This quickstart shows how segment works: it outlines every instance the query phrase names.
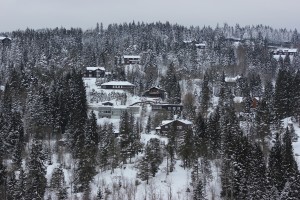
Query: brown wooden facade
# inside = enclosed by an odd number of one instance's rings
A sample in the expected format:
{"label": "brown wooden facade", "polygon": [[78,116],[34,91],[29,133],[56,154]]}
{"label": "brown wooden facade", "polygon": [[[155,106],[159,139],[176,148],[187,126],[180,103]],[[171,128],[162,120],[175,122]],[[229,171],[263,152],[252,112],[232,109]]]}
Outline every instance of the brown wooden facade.
{"label": "brown wooden facade", "polygon": [[153,87],[149,89],[150,90],[145,91],[143,95],[144,97],[157,98],[161,98],[163,101],[166,97],[166,91],[157,87]]}

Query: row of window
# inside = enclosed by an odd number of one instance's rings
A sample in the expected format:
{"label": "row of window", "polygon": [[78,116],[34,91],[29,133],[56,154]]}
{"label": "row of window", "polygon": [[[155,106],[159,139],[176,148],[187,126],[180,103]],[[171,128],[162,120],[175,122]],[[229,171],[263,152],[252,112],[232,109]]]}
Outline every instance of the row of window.
{"label": "row of window", "polygon": [[113,88],[122,88],[122,86],[118,85],[114,85]]}
{"label": "row of window", "polygon": [[[181,126],[177,126],[178,131],[179,130],[182,130],[183,127]],[[168,127],[168,125],[166,125],[163,127],[167,129]]]}

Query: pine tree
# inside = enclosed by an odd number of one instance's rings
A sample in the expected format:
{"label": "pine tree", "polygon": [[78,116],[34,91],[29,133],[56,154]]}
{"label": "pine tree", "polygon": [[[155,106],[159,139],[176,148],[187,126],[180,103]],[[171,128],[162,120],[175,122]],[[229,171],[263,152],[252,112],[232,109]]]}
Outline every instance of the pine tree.
{"label": "pine tree", "polygon": [[208,80],[209,78],[207,70],[204,75],[202,87],[201,100],[201,110],[203,114],[204,112],[204,116],[207,116],[207,111],[209,106],[210,96],[210,89],[208,83],[209,85],[209,80]]}
{"label": "pine tree", "polygon": [[6,167],[3,163],[3,155],[1,151],[0,154],[0,195],[4,197],[5,197],[6,190],[6,186],[7,172]]}
{"label": "pine tree", "polygon": [[73,155],[77,159],[81,152],[84,147],[84,142],[85,125],[87,118],[87,108],[86,93],[84,84],[80,73],[73,70],[72,76],[71,76],[69,85],[70,89],[70,97],[69,104],[72,105],[72,109],[68,110],[70,111],[68,127],[69,127],[69,133],[71,141],[71,147]]}
{"label": "pine tree", "polygon": [[151,116],[149,115],[147,122],[146,129],[146,133],[149,134],[150,134],[151,130],[151,122],[152,124],[151,120]]}
{"label": "pine tree", "polygon": [[60,200],[64,200],[67,199],[68,195],[67,197],[66,183],[65,182],[63,168],[62,170],[61,165],[59,168],[55,168],[53,171],[51,179],[50,186],[52,190],[56,191],[57,198]]}
{"label": "pine tree", "polygon": [[[146,154],[142,159],[139,165],[139,172],[138,177],[142,178],[141,179],[141,180],[146,181],[147,185],[149,181],[149,180],[151,177],[150,165],[149,160],[149,155]],[[145,148],[149,148],[151,147],[147,147]],[[145,150],[146,152],[146,149]]]}
{"label": "pine tree", "polygon": [[207,123],[206,134],[208,137],[208,156],[212,158],[215,158],[219,156],[221,152],[221,136],[220,121],[219,123],[220,118],[219,111],[219,107],[217,107],[214,112],[210,115],[208,120]]}
{"label": "pine tree", "polygon": [[23,145],[19,139],[16,143],[13,153],[12,162],[13,160],[14,167],[18,169],[21,168],[22,162],[22,153]]}
{"label": "pine tree", "polygon": [[195,128],[194,135],[195,135],[194,139],[195,141],[196,153],[198,157],[203,156],[207,156],[208,146],[208,138],[206,132],[206,124],[205,120],[200,112],[198,115],[195,121],[195,125],[194,130]]}
{"label": "pine tree", "polygon": [[111,124],[108,128],[109,144],[107,147],[108,151],[108,157],[110,162],[110,166],[113,174],[115,168],[118,166],[121,160],[121,150],[120,146],[115,137],[113,130],[113,126]]}
{"label": "pine tree", "polygon": [[140,163],[139,171],[138,175],[143,181],[147,181],[147,185],[150,178],[151,177],[155,177],[155,174],[158,172],[159,166],[162,162],[163,160],[160,143],[160,140],[156,138],[151,138],[147,144],[145,148],[145,154]]}
{"label": "pine tree", "polygon": [[200,180],[197,185],[195,189],[194,188],[193,196],[193,200],[206,200],[205,193],[204,194],[204,189],[202,181]]}
{"label": "pine tree", "polygon": [[293,114],[300,125],[300,89],[299,91],[300,85],[300,71],[299,69],[296,73],[296,74],[293,81],[292,88],[293,99],[292,102],[293,103],[292,106]]}
{"label": "pine tree", "polygon": [[259,74],[255,73],[253,73],[249,75],[249,84],[250,92],[252,97],[261,97],[262,93],[262,85],[261,80]]}
{"label": "pine tree", "polygon": [[44,195],[47,183],[46,176],[45,178],[46,172],[46,170],[44,165],[45,155],[44,157],[43,152],[42,144],[41,142],[35,139],[34,138],[32,145],[31,153],[30,154],[30,158],[27,166],[28,170],[28,172],[26,180],[26,199],[42,199]]}
{"label": "pine tree", "polygon": [[165,89],[168,95],[168,102],[170,103],[177,104],[181,102],[181,92],[179,84],[178,78],[176,75],[175,67],[173,63],[171,64],[170,64],[167,70],[165,79],[162,81]]}
{"label": "pine tree", "polygon": [[6,199],[15,199],[14,196],[15,198],[16,184],[17,183],[14,171],[13,173],[11,173],[8,179],[7,188],[7,194]]}
{"label": "pine tree", "polygon": [[283,140],[282,149],[282,161],[281,165],[284,172],[283,178],[285,182],[288,182],[291,178],[296,176],[299,173],[297,163],[294,157],[292,142],[292,138],[290,132],[288,128],[286,128],[286,130],[283,136],[282,142]]}
{"label": "pine tree", "polygon": [[259,142],[261,143],[263,150],[264,154],[268,149],[267,144],[266,142],[268,136],[269,138],[271,135],[271,131],[270,127],[271,121],[271,115],[266,101],[263,97],[259,103],[257,110],[257,113],[255,118],[256,124],[256,129],[257,137],[259,138]]}
{"label": "pine tree", "polygon": [[167,157],[167,171],[168,169],[167,173],[173,171],[174,164],[174,160],[176,151],[176,144],[177,130],[174,122],[173,124],[170,129],[169,129],[167,133],[168,141],[167,145],[165,147],[168,154]]}
{"label": "pine tree", "polygon": [[27,189],[26,182],[26,175],[23,169],[21,168],[20,170],[19,177],[16,184],[15,189],[14,198],[17,199],[24,199],[24,198],[26,195],[26,187]]}
{"label": "pine tree", "polygon": [[282,191],[285,184],[284,176],[284,172],[282,164],[282,159],[283,161],[282,154],[282,147],[281,142],[279,136],[279,135],[277,132],[275,139],[275,143],[273,147],[271,149],[268,162],[268,177],[270,184],[274,186],[280,192]]}
{"label": "pine tree", "polygon": [[274,109],[277,121],[278,120],[280,120],[286,117],[292,116],[291,115],[291,110],[292,100],[291,95],[292,81],[293,80],[292,76],[290,72],[286,70],[279,70],[277,78],[276,83],[274,98]]}
{"label": "pine tree", "polygon": [[103,196],[101,188],[99,188],[97,192],[97,200],[102,200],[103,198]]}
{"label": "pine tree", "polygon": [[179,140],[178,154],[180,157],[183,163],[183,167],[186,168],[190,168],[192,164],[193,157],[195,157],[194,152],[195,152],[194,148],[195,149],[193,137],[193,130],[188,128],[189,129],[184,130],[184,132],[180,139]]}
{"label": "pine tree", "polygon": [[251,148],[249,154],[249,159],[247,160],[249,164],[247,171],[248,171],[247,193],[247,198],[251,199],[266,199],[267,197],[266,192],[267,188],[266,173],[266,167],[263,153],[260,149],[260,148],[258,144],[253,144],[255,145],[251,145]]}
{"label": "pine tree", "polygon": [[[90,189],[89,185],[92,180],[93,176],[96,174],[95,165],[96,167],[96,162],[97,146],[95,143],[95,136],[98,139],[96,126],[95,128],[93,125],[94,123],[91,118],[87,120],[84,142],[84,147],[80,152],[78,161],[78,165],[75,171],[75,185],[74,187],[76,192],[86,192],[90,190]],[[93,118],[93,116],[90,117]]]}
{"label": "pine tree", "polygon": [[128,158],[129,150],[129,149],[131,146],[132,142],[130,136],[132,133],[131,127],[130,124],[130,117],[128,111],[124,111],[121,116],[120,123],[120,128],[119,132],[120,136],[120,145],[122,156],[123,162],[126,163],[126,159]]}

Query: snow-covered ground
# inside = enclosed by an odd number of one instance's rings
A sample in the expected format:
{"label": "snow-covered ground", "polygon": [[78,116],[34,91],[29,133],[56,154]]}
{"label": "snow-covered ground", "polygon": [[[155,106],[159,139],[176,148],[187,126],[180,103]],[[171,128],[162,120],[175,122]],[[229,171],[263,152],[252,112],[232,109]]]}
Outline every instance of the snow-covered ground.
{"label": "snow-covered ground", "polygon": [[[112,172],[111,170],[103,171],[98,171],[91,184],[91,191],[90,198],[95,199],[98,191],[100,188],[104,196],[108,196],[107,200],[126,200],[133,199],[137,200],[148,199],[159,199],[163,200],[167,199],[178,200],[185,200],[192,199],[191,173],[191,169],[184,169],[180,160],[176,159],[175,169],[172,173],[167,173],[167,159],[165,158],[160,166],[156,176],[150,179],[148,184],[144,181],[140,181],[137,176],[138,170],[137,162],[142,158],[143,153],[141,153],[133,158],[132,157],[131,163],[124,164]],[[205,186],[205,191],[207,199],[221,199],[219,195],[221,190],[220,171],[218,160],[211,162],[211,167],[212,175],[208,180]],[[63,164],[66,184],[69,186],[68,191],[70,199],[81,199],[83,194],[74,194],[72,191],[72,182],[74,177],[73,173],[74,173],[72,166],[74,166],[70,158],[70,154],[64,154]],[[145,144],[152,138],[156,138],[160,139],[162,143],[167,144],[168,140],[166,137],[160,136],[155,134],[154,130],[149,134],[141,133],[141,142]],[[84,79],[88,94],[93,91],[101,92],[102,90],[95,83],[95,79],[89,78]],[[50,181],[54,168],[60,167],[56,153],[52,158],[53,164],[47,166],[47,180]],[[102,118],[97,120],[97,124],[101,125],[105,123],[113,123],[115,127],[118,131],[119,119],[114,119]],[[300,129],[298,124],[292,122],[290,117],[283,120],[283,126],[286,127],[292,123],[296,133],[300,137]],[[293,143],[296,159],[300,167],[300,139]],[[144,109],[143,125],[146,125],[147,116],[151,113],[151,108],[148,104]],[[126,105],[129,105],[135,102],[141,101],[140,97],[129,95]],[[45,197],[51,196],[51,199],[55,199],[55,195],[49,191],[46,192]],[[102,101],[97,103],[89,103],[89,106],[96,106],[101,105]],[[217,105],[218,99],[216,96],[213,100],[213,105]],[[110,101],[117,105],[118,101],[114,99]],[[198,92],[198,86],[192,90]],[[104,92],[108,93],[113,91],[105,90]],[[183,86],[187,84],[186,82],[182,82]]]}

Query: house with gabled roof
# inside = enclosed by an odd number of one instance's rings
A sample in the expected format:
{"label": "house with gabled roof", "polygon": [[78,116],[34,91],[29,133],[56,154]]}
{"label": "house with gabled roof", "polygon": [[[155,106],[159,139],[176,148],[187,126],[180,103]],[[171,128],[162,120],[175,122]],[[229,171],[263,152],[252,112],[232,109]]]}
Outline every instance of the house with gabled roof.
{"label": "house with gabled roof", "polygon": [[163,120],[159,126],[155,129],[157,134],[162,135],[167,135],[168,131],[170,131],[172,129],[176,131],[178,135],[178,136],[182,134],[183,131],[188,129],[191,128],[192,128],[193,123],[191,121],[180,119],[176,119],[174,120]]}
{"label": "house with gabled roof", "polygon": [[127,65],[132,64],[140,64],[140,59],[141,59],[139,55],[124,55],[123,58],[123,64]]}
{"label": "house with gabled roof", "polygon": [[128,92],[134,93],[135,85],[127,81],[111,81],[109,82],[108,82],[101,84],[101,89],[106,89],[121,90],[130,91]]}
{"label": "house with gabled roof", "polygon": [[158,87],[152,87],[148,90],[146,90],[142,96],[145,97],[155,98],[159,98],[163,100],[166,98],[166,91]]}
{"label": "house with gabled roof", "polygon": [[11,38],[3,36],[0,36],[0,40],[2,44],[2,45],[7,46],[11,43]]}
{"label": "house with gabled roof", "polygon": [[84,73],[84,77],[97,78],[101,78],[105,76],[105,68],[103,67],[86,67],[86,69]]}

